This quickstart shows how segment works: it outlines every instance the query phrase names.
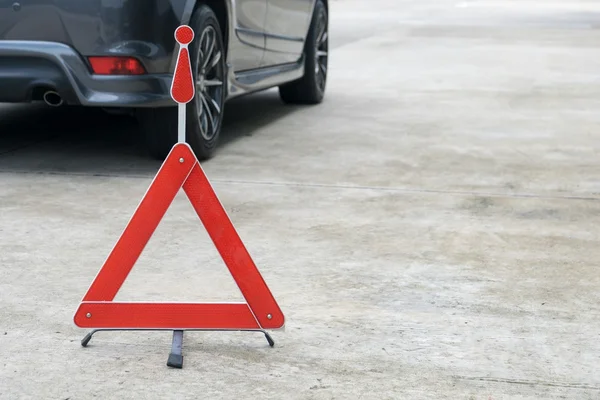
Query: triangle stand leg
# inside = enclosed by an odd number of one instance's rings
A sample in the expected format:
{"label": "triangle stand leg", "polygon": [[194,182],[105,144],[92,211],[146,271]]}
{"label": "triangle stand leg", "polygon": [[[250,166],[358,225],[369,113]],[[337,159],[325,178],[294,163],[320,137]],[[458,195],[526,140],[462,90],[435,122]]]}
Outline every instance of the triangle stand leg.
{"label": "triangle stand leg", "polygon": [[[183,336],[184,330],[174,330],[173,332],[171,352],[170,352],[166,365],[173,368],[182,369],[183,367],[183,360],[184,358],[182,353],[183,345]],[[104,331],[142,331],[146,330],[150,331],[154,331],[154,329],[122,329],[118,328],[112,329],[94,329],[87,333],[81,341],[81,347],[87,347],[92,338],[97,332]],[[274,347],[275,343],[271,335],[266,330],[260,329],[241,329],[238,331],[257,332],[263,333],[270,347]],[[212,329],[191,329],[191,331],[215,331]]]}
{"label": "triangle stand leg", "polygon": [[181,369],[183,366],[183,357],[182,353],[183,341],[183,330],[174,330],[173,332],[172,347],[171,352],[168,357],[167,366]]}
{"label": "triangle stand leg", "polygon": [[83,347],[87,347],[88,344],[92,338],[95,333],[99,331],[96,329],[97,330],[93,330],[86,334],[84,338],[81,340],[81,344]]}
{"label": "triangle stand leg", "polygon": [[[145,329],[94,329],[86,334],[81,342],[82,347],[86,347],[91,340],[94,334],[100,331],[139,331]],[[263,333],[270,347],[274,347],[275,343],[271,335],[265,330],[256,330],[253,329],[249,330],[239,330],[242,331],[255,332],[259,332]],[[182,343],[183,331],[174,331],[172,350],[170,354],[181,354],[181,351],[178,353],[174,351],[175,347],[175,338],[176,332],[181,332],[181,341]],[[203,329],[192,329],[195,331],[210,331]],[[178,348],[181,350],[181,346]],[[147,330],[152,330],[151,328]]]}
{"label": "triangle stand leg", "polygon": [[262,333],[264,334],[267,341],[270,347],[274,347],[275,343],[271,336],[268,332],[263,330]]}

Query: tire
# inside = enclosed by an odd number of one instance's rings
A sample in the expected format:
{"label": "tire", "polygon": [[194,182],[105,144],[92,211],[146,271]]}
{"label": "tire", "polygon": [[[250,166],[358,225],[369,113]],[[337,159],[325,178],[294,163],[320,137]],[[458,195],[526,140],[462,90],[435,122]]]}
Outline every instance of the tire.
{"label": "tire", "polygon": [[321,103],[324,97],[327,77],[328,55],[328,11],[323,0],[317,0],[315,6],[304,49],[305,61],[305,71],[304,75],[301,79],[279,86],[279,93],[283,102],[291,104],[316,104]]}
{"label": "tire", "polygon": [[[221,28],[215,14],[209,6],[202,4],[197,8],[192,17],[189,25],[194,31],[194,39],[189,46],[190,57],[196,90],[194,98],[186,105],[186,140],[200,161],[212,158],[219,139],[223,118],[224,105],[226,96],[226,79],[227,73],[225,61],[226,57]],[[178,116],[177,107],[166,107],[168,108],[141,109],[139,113],[141,124],[147,150],[153,158],[164,160],[177,140],[177,124]]]}

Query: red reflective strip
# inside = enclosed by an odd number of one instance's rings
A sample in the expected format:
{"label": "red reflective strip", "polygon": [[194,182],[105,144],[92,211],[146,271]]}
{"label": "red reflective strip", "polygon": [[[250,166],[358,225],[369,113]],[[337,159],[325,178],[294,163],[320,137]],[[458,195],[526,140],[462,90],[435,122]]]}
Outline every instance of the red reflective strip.
{"label": "red reflective strip", "polygon": [[74,321],[77,326],[83,328],[148,329],[172,329],[176,328],[187,329],[260,329],[247,304],[240,303],[226,304],[158,303],[83,302],[80,306],[75,315]]}

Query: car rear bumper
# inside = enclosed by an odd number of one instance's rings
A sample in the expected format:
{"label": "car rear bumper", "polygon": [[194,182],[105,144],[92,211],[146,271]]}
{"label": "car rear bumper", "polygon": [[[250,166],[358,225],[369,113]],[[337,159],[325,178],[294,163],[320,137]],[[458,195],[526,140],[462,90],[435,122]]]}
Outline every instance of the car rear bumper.
{"label": "car rear bumper", "polygon": [[154,74],[121,76],[97,75],[93,74],[85,60],[71,47],[61,43],[37,41],[0,40],[0,102],[18,103],[36,100],[34,94],[48,90],[58,91],[66,104],[105,107],[159,107],[176,105],[170,96],[171,74]]}

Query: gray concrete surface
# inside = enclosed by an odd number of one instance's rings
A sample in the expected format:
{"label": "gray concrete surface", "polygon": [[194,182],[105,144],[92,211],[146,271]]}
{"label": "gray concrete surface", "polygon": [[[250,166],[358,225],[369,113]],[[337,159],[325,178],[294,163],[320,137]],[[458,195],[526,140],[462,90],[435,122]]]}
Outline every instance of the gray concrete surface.
{"label": "gray concrete surface", "polygon": [[[250,333],[187,333],[184,370],[172,370],[164,366],[170,346],[169,333],[100,333],[85,350],[78,343],[85,332],[71,323],[76,307],[146,189],[159,165],[140,154],[132,121],[87,111],[60,111],[3,106],[0,123],[0,399],[152,399],[157,398],[262,399],[600,399],[600,346],[599,299],[600,177],[598,133],[600,126],[600,5],[590,0],[537,1],[332,0],[332,51],[327,99],[320,107],[283,107],[273,90],[228,105],[225,140],[216,157],[203,165],[247,246],[287,316],[286,332],[275,332],[276,348],[268,348],[262,336]],[[184,197],[178,197],[118,296],[122,300],[238,300],[240,295]]]}

